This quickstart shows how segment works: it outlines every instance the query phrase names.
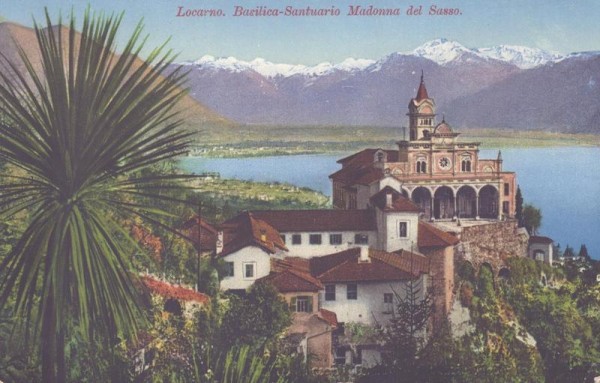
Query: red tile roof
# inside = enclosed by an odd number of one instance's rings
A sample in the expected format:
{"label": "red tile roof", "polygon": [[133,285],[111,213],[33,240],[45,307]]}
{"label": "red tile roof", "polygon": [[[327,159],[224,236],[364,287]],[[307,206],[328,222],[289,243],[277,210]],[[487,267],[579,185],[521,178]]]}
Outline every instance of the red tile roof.
{"label": "red tile roof", "polygon": [[338,326],[337,316],[336,313],[325,309],[320,309],[317,314],[323,319],[331,325],[331,326],[336,327]]}
{"label": "red tile roof", "polygon": [[293,257],[285,257],[284,259],[272,258],[271,261],[271,272],[281,272],[290,269],[298,270],[304,273],[310,273],[309,258]]}
{"label": "red tile roof", "polygon": [[302,232],[343,231],[371,231],[376,230],[376,224],[374,212],[366,210],[336,210],[330,209],[328,210],[276,210],[254,211],[251,214],[256,218],[267,222],[280,232]]}
{"label": "red tile roof", "polygon": [[259,279],[256,283],[271,283],[280,293],[293,292],[317,292],[324,288],[320,281],[311,276],[310,274],[301,272],[293,269],[288,269],[281,272],[272,273],[265,277]]}
{"label": "red tile roof", "polygon": [[253,213],[245,212],[225,222],[220,227],[224,233],[224,240],[223,249],[219,256],[224,256],[230,254],[247,246],[257,246],[269,253],[275,253],[278,249],[283,250],[287,250],[279,232],[268,223],[259,218],[255,217]]}
{"label": "red tile roof", "polygon": [[[405,197],[398,191],[389,186],[386,186],[371,197],[370,200],[374,205],[381,209],[385,211],[390,211],[405,212],[418,213],[422,210],[415,204],[411,201]],[[387,206],[387,197],[388,193],[392,195],[392,206]]]}
{"label": "red tile roof", "polygon": [[181,230],[186,237],[193,242],[194,246],[198,249],[199,240],[201,243],[201,249],[206,250],[214,250],[216,245],[217,237],[217,231],[215,227],[204,219],[200,219],[196,214],[181,226]]}
{"label": "red tile roof", "polygon": [[[330,179],[347,184],[355,184],[368,185],[384,177],[383,169],[373,166],[375,153],[382,149],[366,149],[338,161],[343,167],[338,171],[330,175]],[[382,150],[386,153],[388,162],[398,162],[398,150]]]}
{"label": "red tile roof", "polygon": [[[349,166],[357,166],[371,164],[374,162],[376,152],[383,149],[377,149],[369,148],[353,154],[347,157],[341,159],[336,162],[343,164],[344,167]],[[387,155],[387,162],[398,162],[398,150],[384,149],[383,150]]]}
{"label": "red tile roof", "polygon": [[371,250],[369,254],[372,259],[375,259],[390,265],[411,274],[416,277],[420,275],[429,273],[430,269],[430,259],[423,255],[404,250],[400,250],[397,252],[391,253],[383,251]]}
{"label": "red tile roof", "polygon": [[184,301],[192,301],[200,303],[206,303],[210,301],[210,297],[204,294],[191,289],[173,285],[167,282],[161,281],[145,274],[141,279],[144,285],[153,293],[166,298],[171,298]]}
{"label": "red tile roof", "polygon": [[443,231],[431,225],[421,221],[419,221],[418,232],[418,248],[427,247],[444,247],[456,245],[459,241],[459,239],[453,235]]}
{"label": "red tile roof", "polygon": [[410,273],[399,269],[376,259],[373,259],[369,262],[347,261],[327,271],[318,277],[322,283],[360,282],[393,281],[412,279],[414,277]]}
{"label": "red tile roof", "polygon": [[311,274],[318,277],[327,271],[343,263],[350,261],[355,261],[359,259],[360,253],[360,248],[357,247],[336,253],[328,255],[317,257],[312,257],[309,261]]}

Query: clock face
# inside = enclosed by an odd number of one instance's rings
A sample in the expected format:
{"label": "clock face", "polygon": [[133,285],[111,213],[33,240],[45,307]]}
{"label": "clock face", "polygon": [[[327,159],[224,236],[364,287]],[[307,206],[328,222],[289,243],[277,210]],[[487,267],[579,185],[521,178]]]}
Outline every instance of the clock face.
{"label": "clock face", "polygon": [[439,161],[439,167],[444,170],[446,170],[450,168],[451,166],[451,161],[450,159],[446,157],[442,157]]}

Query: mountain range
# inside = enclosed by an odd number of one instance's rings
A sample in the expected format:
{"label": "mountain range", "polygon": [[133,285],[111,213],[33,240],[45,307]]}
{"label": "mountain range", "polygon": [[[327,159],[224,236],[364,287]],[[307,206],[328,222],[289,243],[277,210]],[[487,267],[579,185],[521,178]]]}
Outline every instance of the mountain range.
{"label": "mountain range", "polygon": [[[9,71],[11,70],[3,64],[5,59],[16,65],[16,70],[20,72],[25,78],[29,79],[25,65],[21,59],[18,47],[20,47],[28,58],[36,72],[41,73],[42,69],[41,57],[35,33],[33,29],[9,22],[0,22],[0,54],[3,56],[0,70]],[[224,127],[232,127],[236,124],[208,108],[195,99],[186,94],[179,102],[177,107],[184,122],[184,128],[197,131],[199,126],[209,129],[221,129]],[[134,64],[135,69],[144,62],[139,58]],[[63,37],[66,41],[67,32],[66,28],[62,28]]]}
{"label": "mountain range", "polygon": [[259,58],[249,61],[239,60],[233,57],[217,58],[206,55],[195,61],[178,63],[189,69],[188,84],[192,97],[228,118],[241,123],[291,125],[353,125],[398,126],[406,125],[406,104],[414,96],[423,71],[430,96],[436,100],[438,114],[457,127],[468,128],[490,127],[495,128],[536,129],[571,132],[600,132],[600,52],[586,52],[563,55],[534,48],[505,45],[488,48],[468,48],[457,42],[445,39],[437,39],[426,43],[410,52],[395,52],[377,60],[349,58],[338,64],[324,63],[312,66],[276,63]]}

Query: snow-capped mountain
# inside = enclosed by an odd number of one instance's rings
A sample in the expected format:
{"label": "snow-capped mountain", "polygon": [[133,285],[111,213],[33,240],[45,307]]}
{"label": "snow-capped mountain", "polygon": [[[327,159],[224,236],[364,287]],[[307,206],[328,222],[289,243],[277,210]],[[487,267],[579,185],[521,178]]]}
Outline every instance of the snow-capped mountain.
{"label": "snow-capped mountain", "polygon": [[504,45],[500,45],[489,48],[481,48],[477,49],[478,53],[483,56],[507,62],[513,64],[522,69],[529,69],[547,64],[547,63],[559,61],[565,57],[562,54],[545,51],[537,48],[531,48],[522,46]]}
{"label": "snow-capped mountain", "polygon": [[521,69],[529,69],[543,65],[552,62],[556,62],[561,60],[565,57],[558,53],[550,52],[537,48],[533,48],[522,46],[506,45],[502,45],[486,48],[478,48],[474,49],[468,48],[455,41],[440,38],[425,43],[411,52],[414,55],[432,60],[440,65],[446,65],[460,61],[474,60],[478,58],[482,60],[497,60],[514,65]]}
{"label": "snow-capped mountain", "polygon": [[202,68],[216,70],[224,70],[235,73],[247,70],[252,70],[268,78],[273,78],[278,76],[289,77],[297,75],[312,77],[325,75],[336,71],[351,72],[364,69],[374,63],[374,60],[349,58],[338,64],[334,64],[327,62],[321,63],[314,66],[309,66],[298,64],[273,63],[262,58],[257,58],[251,61],[247,61],[239,60],[233,57],[227,57],[215,58],[214,56],[206,55],[198,60],[191,62],[186,62],[182,65],[193,65]]}
{"label": "snow-capped mountain", "polygon": [[470,49],[455,41],[451,41],[443,38],[438,39],[427,42],[412,51],[412,55],[425,58],[435,62],[441,65],[447,65],[456,61],[464,58],[465,56],[469,58],[478,58],[486,60],[485,56],[481,55],[475,50]]}
{"label": "snow-capped mountain", "polygon": [[[460,126],[485,126],[491,120],[495,127],[505,126],[519,128],[541,127],[558,130],[595,131],[599,129],[595,116],[600,116],[600,107],[586,104],[589,100],[597,101],[600,96],[599,78],[600,52],[584,52],[563,56],[538,49],[505,45],[488,48],[469,48],[457,42],[444,39],[438,39],[425,43],[411,52],[394,52],[377,60],[351,58],[338,63],[327,62],[312,66],[269,62],[262,58],[246,61],[231,57],[219,58],[205,56],[195,61],[185,63],[189,70],[188,85],[192,97],[232,120],[245,123],[299,125],[367,125],[394,126],[405,123],[405,110],[402,106],[415,94],[423,70],[429,93],[435,99],[438,111]],[[534,97],[533,95],[553,95],[552,100],[572,100],[574,104],[569,113],[554,113],[560,109],[558,101],[548,102],[548,97]],[[524,94],[530,95],[528,103],[521,103]],[[523,105],[531,109],[520,110]],[[544,112],[531,114],[531,110]],[[499,105],[511,106],[503,109]]]}
{"label": "snow-capped mountain", "polygon": [[397,52],[378,60],[355,58],[349,58],[337,64],[325,62],[313,66],[298,64],[274,63],[261,58],[257,58],[251,61],[240,60],[234,57],[217,57],[206,55],[195,61],[185,62],[181,65],[193,65],[203,69],[216,71],[223,70],[234,73],[252,70],[267,78],[299,76],[313,77],[327,75],[338,71],[350,73],[365,70],[376,71],[393,56],[411,56],[425,58],[443,66],[450,65],[458,65],[462,63],[485,62],[495,60],[510,64],[522,69],[529,69],[553,62],[558,62],[566,57],[559,54],[538,49],[521,46],[503,45],[487,48],[468,48],[456,41],[441,38],[427,42],[410,52]]}

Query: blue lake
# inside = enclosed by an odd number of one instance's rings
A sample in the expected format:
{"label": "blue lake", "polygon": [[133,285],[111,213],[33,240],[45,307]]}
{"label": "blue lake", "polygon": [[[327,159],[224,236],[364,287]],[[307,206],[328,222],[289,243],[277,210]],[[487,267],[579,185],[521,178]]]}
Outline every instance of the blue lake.
{"label": "blue lake", "polygon": [[[585,243],[592,257],[600,260],[600,171],[597,166],[600,162],[600,148],[578,148],[530,148],[506,149],[502,151],[505,170],[517,172],[517,181],[521,188],[525,202],[532,204],[541,209],[543,217],[540,233],[549,236],[559,243],[563,251],[568,243],[578,252],[581,244]],[[331,196],[331,184],[327,176],[340,168],[336,161],[345,155],[308,155],[221,159],[187,157],[181,160],[181,167],[188,171],[198,173],[210,171],[220,173],[222,178],[236,178],[246,180],[269,182],[283,182],[311,188]],[[481,150],[480,158],[496,158],[497,150]]]}

